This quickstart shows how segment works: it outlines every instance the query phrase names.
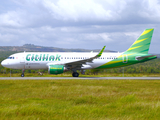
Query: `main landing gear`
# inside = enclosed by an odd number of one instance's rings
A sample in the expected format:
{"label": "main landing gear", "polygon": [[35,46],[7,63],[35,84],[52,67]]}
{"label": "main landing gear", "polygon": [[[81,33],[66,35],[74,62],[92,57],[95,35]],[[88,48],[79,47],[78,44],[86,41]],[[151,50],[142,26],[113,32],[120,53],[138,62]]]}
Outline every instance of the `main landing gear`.
{"label": "main landing gear", "polygon": [[25,70],[23,68],[22,72],[21,77],[24,77],[24,72]]}
{"label": "main landing gear", "polygon": [[79,75],[79,73],[77,72],[73,72],[72,75],[74,77],[78,77]]}

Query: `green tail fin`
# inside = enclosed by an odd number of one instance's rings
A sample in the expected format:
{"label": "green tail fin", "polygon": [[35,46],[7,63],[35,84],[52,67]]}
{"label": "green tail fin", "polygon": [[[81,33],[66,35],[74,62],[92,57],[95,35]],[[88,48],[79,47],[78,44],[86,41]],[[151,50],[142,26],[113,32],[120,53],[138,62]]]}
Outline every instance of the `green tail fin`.
{"label": "green tail fin", "polygon": [[124,54],[135,53],[148,54],[149,49],[152,37],[152,36],[154,29],[152,28],[150,29],[146,29],[141,35],[132,45],[128,50],[124,52]]}

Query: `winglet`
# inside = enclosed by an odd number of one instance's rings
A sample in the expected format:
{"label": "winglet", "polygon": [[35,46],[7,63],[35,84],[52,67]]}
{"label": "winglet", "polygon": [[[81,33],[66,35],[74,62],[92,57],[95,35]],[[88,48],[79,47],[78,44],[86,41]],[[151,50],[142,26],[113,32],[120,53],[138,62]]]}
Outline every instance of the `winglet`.
{"label": "winglet", "polygon": [[97,55],[96,57],[101,57],[102,54],[106,46],[105,45]]}

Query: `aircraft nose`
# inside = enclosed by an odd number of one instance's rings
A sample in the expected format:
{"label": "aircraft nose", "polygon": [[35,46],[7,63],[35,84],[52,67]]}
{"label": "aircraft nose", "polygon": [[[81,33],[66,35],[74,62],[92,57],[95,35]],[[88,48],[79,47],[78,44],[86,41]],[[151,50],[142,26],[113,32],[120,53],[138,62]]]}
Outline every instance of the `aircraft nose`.
{"label": "aircraft nose", "polygon": [[3,60],[1,63],[1,64],[3,67],[7,67],[8,64],[6,60]]}

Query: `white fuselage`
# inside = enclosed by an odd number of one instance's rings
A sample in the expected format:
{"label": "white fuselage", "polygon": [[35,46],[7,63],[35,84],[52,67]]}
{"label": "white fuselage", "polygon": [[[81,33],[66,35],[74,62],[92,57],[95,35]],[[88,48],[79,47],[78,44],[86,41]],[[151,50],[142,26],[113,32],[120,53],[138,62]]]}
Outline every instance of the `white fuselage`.
{"label": "white fuselage", "polygon": [[[48,66],[52,64],[64,65],[67,63],[78,61],[85,59],[91,58],[92,57],[96,55],[97,55],[97,53],[87,52],[50,52],[25,52],[23,53],[17,53],[10,56],[9,57],[8,59],[3,60],[1,64],[5,67],[15,69],[48,69]],[[90,69],[98,67],[114,59],[115,59],[123,53],[103,53],[101,57],[95,59],[91,62],[87,62],[86,64],[81,67],[81,69]]]}

